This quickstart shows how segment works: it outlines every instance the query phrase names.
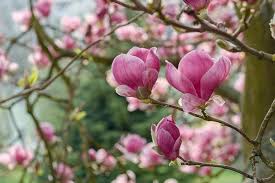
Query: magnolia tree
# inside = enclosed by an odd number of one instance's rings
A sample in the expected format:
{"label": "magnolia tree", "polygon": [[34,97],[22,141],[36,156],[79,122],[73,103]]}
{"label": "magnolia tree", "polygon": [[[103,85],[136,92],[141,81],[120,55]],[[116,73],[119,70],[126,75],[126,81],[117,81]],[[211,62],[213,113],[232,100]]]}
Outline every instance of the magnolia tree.
{"label": "magnolia tree", "polygon": [[[195,0],[171,1],[153,0],[149,1],[135,0],[95,0],[96,8],[86,15],[79,16],[63,15],[57,25],[52,25],[48,20],[52,13],[52,7],[56,2],[52,0],[29,0],[25,8],[11,13],[13,19],[22,33],[11,38],[1,33],[0,76],[2,88],[8,87],[13,88],[13,92],[0,97],[0,107],[11,115],[10,121],[15,127],[18,139],[1,148],[0,163],[6,171],[22,170],[21,183],[29,174],[33,177],[45,177],[41,181],[68,183],[75,182],[96,182],[96,176],[105,175],[119,167],[121,170],[112,183],[135,183],[137,178],[133,170],[124,167],[129,161],[144,170],[153,170],[157,167],[166,165],[183,174],[191,174],[210,179],[219,175],[224,171],[230,171],[243,177],[243,181],[266,182],[274,182],[273,178],[275,169],[274,148],[275,100],[275,61],[274,48],[275,21],[273,17],[275,3],[271,0]],[[165,109],[170,113],[159,121],[151,121],[151,131],[152,141],[133,133],[123,134],[111,150],[89,140],[85,127],[81,122],[86,116],[83,106],[86,101],[76,105],[77,90],[81,81],[80,76],[90,64],[109,66],[110,70],[106,72],[106,80],[116,93],[127,100],[129,112],[138,110],[150,112]],[[36,111],[41,98],[57,103],[66,114],[61,124],[62,128],[57,130],[50,122],[44,122]],[[29,116],[35,127],[38,140],[34,140],[35,148],[30,147],[24,140],[24,136],[17,123],[13,109],[19,103],[23,103],[25,112]],[[74,151],[67,142],[65,133],[74,123],[70,122],[77,122],[81,135],[81,150],[77,164],[70,163],[70,155]],[[22,70],[18,65],[19,61],[10,58],[16,45],[29,52],[28,62]],[[52,92],[48,89],[57,83],[65,88],[64,92]],[[239,154],[244,156],[243,166],[236,168],[234,163]],[[167,173],[165,183],[173,183],[178,181]],[[34,42],[23,38],[30,35],[36,37]],[[84,175],[79,173],[80,166],[84,171]],[[153,182],[159,181],[157,176]]]}

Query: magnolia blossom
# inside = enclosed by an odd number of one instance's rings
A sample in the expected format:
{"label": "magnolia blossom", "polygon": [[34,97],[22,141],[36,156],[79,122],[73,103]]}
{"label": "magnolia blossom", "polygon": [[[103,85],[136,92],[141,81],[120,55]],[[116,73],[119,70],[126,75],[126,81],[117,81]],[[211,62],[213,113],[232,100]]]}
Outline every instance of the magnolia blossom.
{"label": "magnolia blossom", "polygon": [[93,161],[96,160],[96,151],[92,148],[90,148],[88,152],[89,159]]}
{"label": "magnolia blossom", "polygon": [[13,62],[10,62],[2,50],[0,50],[0,80],[6,80],[8,78],[8,74],[12,74],[18,70],[18,64]]}
{"label": "magnolia blossom", "polygon": [[65,31],[66,32],[72,32],[76,30],[80,27],[81,23],[81,22],[79,17],[75,17],[73,16],[71,17],[67,16],[63,16],[61,20],[61,29]]}
{"label": "magnolia blossom", "polygon": [[126,150],[130,153],[138,153],[142,150],[146,143],[146,140],[138,135],[136,134],[130,134],[126,136],[121,139],[121,143],[125,149]]}
{"label": "magnolia blossom", "polygon": [[117,178],[110,183],[136,183],[136,177],[134,173],[135,172],[133,172],[129,170],[124,174],[121,174],[116,177]]}
{"label": "magnolia blossom", "polygon": [[142,28],[137,26],[138,25],[131,24],[120,28],[115,31],[115,33],[119,40],[127,40],[131,41],[135,43],[141,43],[147,40],[148,39],[148,35],[146,33]]}
{"label": "magnolia blossom", "polygon": [[174,160],[178,157],[181,144],[181,139],[180,132],[172,118],[170,116],[164,118],[159,122],[157,126],[155,125],[152,126],[152,137],[153,141],[158,147],[161,152],[166,158],[170,160]]}
{"label": "magnolia blossom", "polygon": [[19,11],[16,11],[12,13],[12,17],[14,21],[20,25],[22,30],[25,31],[28,29],[31,23],[31,18],[32,16],[30,11],[28,10],[23,10]]}
{"label": "magnolia blossom", "polygon": [[63,163],[58,163],[58,164],[55,168],[55,170],[56,176],[61,183],[73,183],[74,173],[71,167]]}
{"label": "magnolia blossom", "polygon": [[34,51],[31,55],[30,54],[28,58],[30,63],[36,66],[37,68],[42,69],[43,69],[49,66],[51,63],[48,57],[42,50],[40,47],[36,47],[34,50]]}
{"label": "magnolia blossom", "polygon": [[199,11],[199,10],[207,8],[208,4],[209,6],[210,0],[183,0],[187,5],[191,6],[194,10]]}
{"label": "magnolia blossom", "polygon": [[42,131],[44,137],[47,141],[51,143],[55,142],[56,139],[55,130],[51,123],[47,122],[42,122],[40,125],[40,127]]}
{"label": "magnolia blossom", "polygon": [[153,149],[154,145],[153,143],[148,143],[143,149],[140,155],[140,167],[143,168],[153,168],[158,165],[162,164],[164,160],[162,158],[157,152]]}
{"label": "magnolia blossom", "polygon": [[112,71],[115,79],[119,85],[116,89],[116,91],[119,95],[127,97],[136,97],[140,99],[144,99],[148,98],[155,83],[158,77],[158,73],[160,69],[160,64],[158,56],[156,54],[156,48],[147,49],[143,48],[134,47],[126,54],[121,54],[116,57],[113,62],[112,67]]}
{"label": "magnolia blossom", "polygon": [[99,149],[97,152],[95,158],[96,156],[96,161],[100,166],[102,171],[109,171],[113,169],[116,165],[117,162],[115,158],[104,149]]}
{"label": "magnolia blossom", "polygon": [[9,169],[13,169],[14,167],[18,165],[23,166],[25,167],[29,165],[29,164],[33,158],[33,153],[29,150],[20,145],[15,145],[11,147],[7,150],[7,152],[0,153],[0,164],[1,164],[8,167]]}
{"label": "magnolia blossom", "polygon": [[38,0],[34,6],[36,11],[37,11],[38,15],[45,17],[48,17],[50,14],[52,4],[52,0]]}
{"label": "magnolia blossom", "polygon": [[69,35],[65,35],[62,40],[58,40],[57,42],[57,46],[58,45],[63,48],[65,49],[72,50],[76,47],[76,43],[73,37]]}
{"label": "magnolia blossom", "polygon": [[188,112],[193,111],[200,107],[205,105],[210,98],[216,88],[226,79],[228,75],[230,70],[231,64],[230,60],[226,57],[221,57],[216,63],[206,52],[202,51],[195,50],[190,52],[183,57],[180,62],[177,70],[171,63],[167,62],[166,71],[166,77],[168,81],[172,86],[178,90],[183,93],[181,100],[182,106],[184,110]]}

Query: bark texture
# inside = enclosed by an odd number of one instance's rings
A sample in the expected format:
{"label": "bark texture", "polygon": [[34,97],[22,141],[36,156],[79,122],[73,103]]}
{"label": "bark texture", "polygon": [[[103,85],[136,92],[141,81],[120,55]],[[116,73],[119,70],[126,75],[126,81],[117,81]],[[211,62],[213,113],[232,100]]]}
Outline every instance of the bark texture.
{"label": "bark texture", "polygon": [[[275,96],[275,63],[270,63],[250,55],[248,55],[245,65],[246,73],[246,80],[245,89],[242,100],[242,113],[243,129],[250,137],[255,138],[257,134],[259,127]],[[253,21],[249,30],[245,32],[245,41],[250,45],[260,50],[263,50],[270,53],[275,53],[275,41],[272,39],[271,34],[269,27],[269,23],[274,13],[270,3],[265,3],[261,12]],[[269,138],[274,137],[275,133],[275,118],[274,116],[270,122],[264,137],[263,142],[264,154],[275,162],[275,154],[274,152],[275,148],[273,148],[269,142]],[[267,176],[271,174],[268,168],[260,164],[259,173],[260,176]],[[249,156],[251,153],[251,148],[248,144],[244,143],[245,160],[248,160]],[[275,183],[275,179],[270,182]]]}

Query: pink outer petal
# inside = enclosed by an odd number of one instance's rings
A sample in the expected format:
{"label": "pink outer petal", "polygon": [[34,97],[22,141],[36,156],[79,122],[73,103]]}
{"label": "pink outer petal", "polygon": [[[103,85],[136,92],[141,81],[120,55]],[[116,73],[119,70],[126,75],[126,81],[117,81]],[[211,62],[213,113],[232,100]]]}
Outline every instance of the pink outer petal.
{"label": "pink outer petal", "polygon": [[148,69],[142,73],[142,76],[143,84],[147,89],[151,90],[156,82],[158,78],[158,71],[154,69]]}
{"label": "pink outer petal", "polygon": [[143,61],[140,59],[136,57],[131,55],[122,54],[115,57],[115,58],[112,65],[112,70],[115,80],[121,85],[126,85],[132,88],[133,89],[137,89],[138,86],[142,86],[143,85],[142,80],[142,74],[145,69],[145,65]]}
{"label": "pink outer petal", "polygon": [[126,85],[119,85],[116,89],[116,93],[121,96],[128,97],[136,97],[136,91]]}
{"label": "pink outer petal", "polygon": [[184,111],[189,112],[194,112],[199,106],[203,105],[206,101],[191,94],[183,94],[182,99],[181,97],[182,101],[182,107]]}
{"label": "pink outer petal", "polygon": [[154,47],[150,49],[135,47],[134,47],[128,51],[128,54],[135,56],[139,58],[145,62],[146,63],[146,67],[149,68],[156,69],[158,72],[160,69],[160,62],[158,57],[156,53],[157,48]]}
{"label": "pink outer petal", "polygon": [[216,62],[202,78],[201,81],[201,98],[205,99],[203,100],[208,100],[211,96],[214,90],[225,80],[228,75],[230,70],[231,64],[230,60],[226,57],[221,57],[218,62]]}
{"label": "pink outer petal", "polygon": [[200,83],[201,79],[206,72],[210,69],[213,64],[214,63],[212,59],[206,52],[197,50],[194,50],[185,55],[181,60],[178,68],[181,74],[183,75],[190,80],[193,84],[196,90],[198,95],[200,95]]}
{"label": "pink outer petal", "polygon": [[130,49],[127,54],[138,57],[139,58],[143,61],[145,62],[149,52],[149,50],[145,48],[134,47]]}
{"label": "pink outer petal", "polygon": [[167,62],[166,71],[166,78],[170,85],[171,85],[175,88],[183,93],[191,93],[189,94],[197,95],[196,91],[193,85],[190,80],[185,77],[185,76],[180,74],[180,73],[174,66],[174,65],[169,62]]}
{"label": "pink outer petal", "polygon": [[158,146],[163,154],[167,157],[169,157],[170,153],[172,152],[173,148],[175,142],[173,138],[170,134],[170,133],[163,129],[160,129],[157,133],[157,142]]}
{"label": "pink outer petal", "polygon": [[181,144],[182,144],[182,140],[180,136],[179,136],[175,143],[173,148],[173,152],[170,156],[169,158],[170,160],[174,160],[179,156],[179,152]]}
{"label": "pink outer petal", "polygon": [[157,70],[158,72],[160,69],[160,61],[156,53],[157,49],[158,48],[153,47],[155,48],[151,48],[149,51],[148,55],[146,59],[146,63],[145,63],[147,68],[152,68]]}

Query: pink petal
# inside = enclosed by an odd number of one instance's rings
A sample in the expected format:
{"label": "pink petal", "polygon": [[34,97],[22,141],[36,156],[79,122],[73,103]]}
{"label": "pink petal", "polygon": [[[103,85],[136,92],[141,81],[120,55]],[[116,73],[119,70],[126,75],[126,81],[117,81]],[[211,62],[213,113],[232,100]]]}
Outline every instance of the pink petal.
{"label": "pink petal", "polygon": [[216,62],[202,78],[201,81],[201,98],[205,99],[203,100],[208,100],[211,96],[214,90],[225,80],[228,75],[230,70],[231,64],[230,60],[226,57],[221,57],[218,62]]}
{"label": "pink petal", "polygon": [[157,70],[153,69],[148,69],[142,73],[142,75],[143,85],[150,90],[152,89],[158,78],[158,74]]}
{"label": "pink petal", "polygon": [[142,74],[145,69],[145,65],[143,61],[140,59],[136,57],[131,55],[122,54],[115,57],[115,58],[112,65],[112,70],[115,80],[121,85],[126,85],[134,89],[135,89],[139,86],[141,86],[143,85],[142,78]]}
{"label": "pink petal", "polygon": [[184,111],[188,112],[192,112],[196,110],[199,106],[203,105],[206,101],[191,94],[186,93],[188,94],[183,94],[182,99],[181,97],[182,101],[182,107]]}
{"label": "pink petal", "polygon": [[169,155],[172,151],[173,150],[174,142],[175,142],[173,138],[166,130],[162,129],[160,129],[157,133],[157,142],[158,146],[163,154],[166,156],[170,156]]}
{"label": "pink petal", "polygon": [[194,95],[197,95],[194,87],[190,80],[183,75],[181,75],[179,71],[174,67],[174,65],[169,62],[167,62],[166,71],[166,78],[170,85],[171,85],[175,88],[183,93],[190,93]]}
{"label": "pink petal", "polygon": [[152,68],[157,70],[158,72],[160,69],[160,61],[156,53],[157,49],[158,48],[153,47],[155,48],[152,48],[150,49],[146,59],[146,63],[145,63],[147,68]]}
{"label": "pink petal", "polygon": [[121,96],[128,97],[136,97],[136,91],[126,85],[119,85],[116,89],[116,93]]}
{"label": "pink petal", "polygon": [[193,84],[196,90],[198,95],[200,95],[200,83],[201,79],[206,72],[210,69],[213,64],[213,60],[212,59],[206,52],[197,50],[194,50],[185,55],[181,60],[179,64],[179,69],[180,73],[190,80]]}
{"label": "pink petal", "polygon": [[139,58],[145,62],[146,63],[146,67],[149,68],[156,69],[158,72],[160,69],[160,62],[158,57],[156,53],[157,48],[154,47],[150,49],[135,47],[134,47],[128,51],[128,54],[135,56]]}
{"label": "pink petal", "polygon": [[139,58],[145,62],[149,52],[149,50],[145,48],[133,47],[133,48],[129,50],[127,54],[138,57]]}

